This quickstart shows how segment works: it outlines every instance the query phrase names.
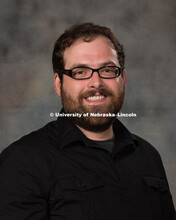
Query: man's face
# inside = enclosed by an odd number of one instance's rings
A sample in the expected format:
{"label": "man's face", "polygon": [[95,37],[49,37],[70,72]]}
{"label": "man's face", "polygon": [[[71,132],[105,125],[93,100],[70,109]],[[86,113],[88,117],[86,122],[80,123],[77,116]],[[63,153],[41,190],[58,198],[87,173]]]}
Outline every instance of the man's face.
{"label": "man's face", "polygon": [[[94,72],[92,77],[88,79],[81,80],[77,80],[70,77],[66,75],[63,75],[63,82],[61,83],[59,78],[57,74],[55,74],[55,87],[56,91],[61,97],[62,102],[65,112],[70,113],[90,113],[109,113],[113,113],[117,114],[120,110],[122,106],[124,98],[125,88],[125,71],[123,79],[121,75],[117,78],[111,79],[104,79],[100,78],[97,72]],[[108,39],[102,36],[98,36],[90,42],[85,42],[81,39],[78,40],[69,47],[64,51],[64,55],[65,69],[71,69],[75,67],[81,66],[85,66],[90,67],[96,69],[106,65],[115,65],[120,67],[116,52],[111,43]],[[80,118],[72,118],[73,121],[79,126],[86,130],[97,132],[104,131],[110,127],[114,120],[114,118],[108,117],[82,117]]]}

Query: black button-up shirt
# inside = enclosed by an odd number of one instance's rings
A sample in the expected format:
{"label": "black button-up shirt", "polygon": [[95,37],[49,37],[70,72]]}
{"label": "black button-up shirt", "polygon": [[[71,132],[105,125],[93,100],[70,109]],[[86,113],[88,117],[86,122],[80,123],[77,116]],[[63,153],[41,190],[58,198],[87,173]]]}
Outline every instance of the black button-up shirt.
{"label": "black button-up shirt", "polygon": [[56,121],[51,122],[44,127],[22,138],[4,150],[0,156],[0,220],[118,220],[175,220],[175,212],[164,169],[158,152],[148,143],[144,140],[131,134],[117,119],[113,126],[114,132],[116,137],[114,147],[112,153],[102,148],[93,141],[89,139],[67,118],[60,118]]}

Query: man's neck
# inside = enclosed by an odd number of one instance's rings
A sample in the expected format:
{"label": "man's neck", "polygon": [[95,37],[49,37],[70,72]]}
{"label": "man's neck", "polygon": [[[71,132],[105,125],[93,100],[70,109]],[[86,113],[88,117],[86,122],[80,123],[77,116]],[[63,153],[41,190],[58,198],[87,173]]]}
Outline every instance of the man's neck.
{"label": "man's neck", "polygon": [[100,141],[107,140],[113,138],[114,135],[112,125],[105,131],[101,132],[94,132],[88,131],[78,126],[77,127],[83,132],[86,137],[92,140],[96,140]]}

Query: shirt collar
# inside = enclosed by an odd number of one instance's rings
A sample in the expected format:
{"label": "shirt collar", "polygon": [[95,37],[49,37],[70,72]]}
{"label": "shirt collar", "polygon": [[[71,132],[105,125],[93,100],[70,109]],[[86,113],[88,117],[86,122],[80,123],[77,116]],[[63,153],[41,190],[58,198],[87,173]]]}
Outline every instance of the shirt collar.
{"label": "shirt collar", "polygon": [[[81,142],[86,145],[88,146],[92,146],[94,143],[94,142],[86,137],[77,126],[73,123],[71,119],[62,117],[64,118],[58,118],[57,121],[58,127],[60,130],[59,134],[60,138],[59,137],[60,141],[59,146],[62,148],[69,146],[71,146],[70,144],[74,142]],[[116,136],[114,149],[113,152],[114,154],[118,153],[123,152],[134,150],[137,139],[133,136],[123,124],[117,119],[116,119],[113,125],[113,128],[115,136]]]}
{"label": "shirt collar", "polygon": [[82,133],[77,127],[71,120],[72,119],[64,118],[59,118],[57,119],[58,127],[61,128],[59,133],[60,139],[59,147],[60,146],[62,148],[69,146],[69,144],[73,143],[74,142],[82,142],[83,140],[83,135]]}
{"label": "shirt collar", "polygon": [[113,154],[117,154],[117,153],[121,154],[129,152],[127,153],[129,153],[135,150],[135,147],[138,141],[137,140],[123,124],[117,119],[116,119],[113,125],[113,128],[115,136],[116,136],[114,150],[113,149]]}

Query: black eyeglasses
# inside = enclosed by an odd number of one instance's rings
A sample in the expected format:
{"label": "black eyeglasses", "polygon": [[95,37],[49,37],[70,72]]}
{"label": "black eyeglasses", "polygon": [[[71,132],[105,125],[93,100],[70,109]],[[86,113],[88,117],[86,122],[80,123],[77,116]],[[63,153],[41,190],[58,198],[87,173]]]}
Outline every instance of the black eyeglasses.
{"label": "black eyeglasses", "polygon": [[88,67],[74,67],[73,69],[69,69],[59,70],[58,73],[61,73],[71,77],[72,78],[78,80],[88,79],[92,77],[94,72],[97,72],[100,78],[107,79],[112,79],[117,77],[121,75],[119,74],[122,74],[124,68],[122,68],[115,66],[104,66],[97,69],[95,69]]}

